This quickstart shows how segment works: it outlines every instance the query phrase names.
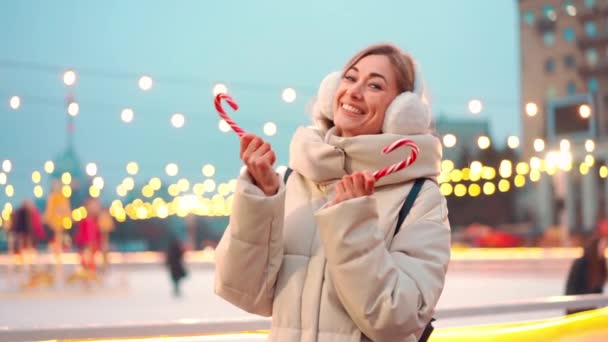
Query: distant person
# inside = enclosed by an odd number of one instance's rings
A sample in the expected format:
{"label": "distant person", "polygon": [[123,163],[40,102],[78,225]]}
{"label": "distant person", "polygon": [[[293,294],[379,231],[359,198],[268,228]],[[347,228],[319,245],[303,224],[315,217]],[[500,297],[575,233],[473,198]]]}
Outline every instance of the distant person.
{"label": "distant person", "polygon": [[173,295],[176,297],[180,297],[181,295],[180,283],[182,279],[186,277],[187,273],[183,263],[184,249],[183,245],[180,240],[176,237],[172,237],[167,248],[166,253],[166,264],[168,268],[170,275],[172,283],[173,289]]}
{"label": "distant person", "polygon": [[[607,268],[605,255],[605,251],[608,246],[608,237],[594,237],[585,245],[583,256],[575,259],[569,271],[566,287],[566,295],[595,294],[599,294],[603,293],[603,288],[607,280]],[[571,309],[566,312],[568,314],[595,309],[593,308],[580,308],[576,309]]]}

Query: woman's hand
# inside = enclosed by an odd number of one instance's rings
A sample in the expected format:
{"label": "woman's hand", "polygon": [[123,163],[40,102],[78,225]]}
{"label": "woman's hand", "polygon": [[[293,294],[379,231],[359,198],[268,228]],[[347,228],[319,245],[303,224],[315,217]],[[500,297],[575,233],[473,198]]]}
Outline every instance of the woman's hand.
{"label": "woman's hand", "polygon": [[351,175],[344,176],[336,185],[336,196],[332,202],[332,205],[354,198],[366,196],[373,194],[376,180],[370,173],[358,172]]}
{"label": "woman's hand", "polygon": [[246,133],[240,138],[240,157],[254,181],[254,184],[260,188],[268,197],[277,193],[279,186],[279,178],[273,169],[273,165],[276,160],[276,156],[269,143],[265,142],[259,137],[253,134]]}

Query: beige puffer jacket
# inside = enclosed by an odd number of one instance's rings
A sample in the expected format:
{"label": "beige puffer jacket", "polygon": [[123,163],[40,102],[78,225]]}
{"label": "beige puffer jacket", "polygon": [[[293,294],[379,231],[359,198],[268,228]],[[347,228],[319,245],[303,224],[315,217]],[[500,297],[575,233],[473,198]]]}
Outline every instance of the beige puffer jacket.
{"label": "beige puffer jacket", "polygon": [[[441,146],[437,138],[428,134],[407,136],[420,146],[419,159],[408,168],[378,180],[373,196],[356,198],[331,206],[326,205],[334,196],[334,184],[345,175],[357,171],[373,171],[400,161],[407,152],[398,150],[388,155],[378,153],[383,147],[405,136],[388,134],[368,135],[346,138],[336,136],[333,129],[324,135],[313,128],[299,128],[290,145],[290,166],[294,171],[286,185],[282,184],[276,196],[266,196],[254,185],[246,172],[241,175],[235,193],[230,222],[216,250],[215,293],[248,312],[272,317],[270,341],[358,342],[363,341],[416,341],[423,328],[431,318],[443,288],[450,254],[450,230],[445,199],[441,194],[435,180],[440,170]],[[415,178],[426,177],[435,181],[426,181],[399,232],[393,239],[398,214]]]}

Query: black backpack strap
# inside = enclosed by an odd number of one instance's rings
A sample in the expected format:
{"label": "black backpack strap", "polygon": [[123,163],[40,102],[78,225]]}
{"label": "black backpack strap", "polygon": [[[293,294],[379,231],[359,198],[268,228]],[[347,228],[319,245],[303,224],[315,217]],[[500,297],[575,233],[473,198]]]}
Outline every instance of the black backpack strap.
{"label": "black backpack strap", "polygon": [[422,187],[422,186],[426,179],[424,178],[417,178],[415,182],[406,199],[399,213],[397,224],[394,236],[398,233],[400,229],[402,224],[409,213],[416,199],[416,198]]}
{"label": "black backpack strap", "polygon": [[428,340],[434,329],[434,328],[432,324],[435,320],[433,317],[430,322],[426,325],[424,330],[418,341],[420,342],[424,342],[428,341]]}
{"label": "black backpack strap", "polygon": [[293,171],[294,170],[288,167],[285,172],[283,177],[284,183],[285,184],[286,184],[289,177]]}

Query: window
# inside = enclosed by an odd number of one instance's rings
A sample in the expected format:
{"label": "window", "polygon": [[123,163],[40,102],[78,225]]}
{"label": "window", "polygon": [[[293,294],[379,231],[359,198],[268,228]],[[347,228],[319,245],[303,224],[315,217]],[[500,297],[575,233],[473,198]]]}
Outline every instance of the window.
{"label": "window", "polygon": [[555,21],[557,19],[557,15],[555,10],[554,10],[553,6],[546,4],[543,8],[543,16],[547,19],[551,21]]}
{"label": "window", "polygon": [[554,58],[550,57],[545,61],[545,72],[549,74],[553,73],[555,69],[555,63]]}
{"label": "window", "polygon": [[564,63],[567,69],[568,68],[574,68],[576,63],[573,55],[566,55],[564,58]]}
{"label": "window", "polygon": [[599,87],[599,82],[594,78],[590,78],[587,83],[588,91],[591,92],[597,92]]}
{"label": "window", "polygon": [[570,27],[566,27],[563,32],[564,40],[568,42],[570,42],[574,41],[576,37],[574,28]]}
{"label": "window", "polygon": [[575,95],[576,93],[576,86],[574,82],[575,81],[569,81],[566,87],[566,91],[568,95]]}
{"label": "window", "polygon": [[526,25],[531,26],[534,24],[535,18],[534,12],[532,10],[528,10],[523,13],[523,19]]}
{"label": "window", "polygon": [[597,65],[599,58],[599,56],[597,50],[594,48],[590,48],[585,51],[585,57],[586,61],[589,66],[593,66]]}
{"label": "window", "polygon": [[597,29],[594,21],[587,21],[586,23],[585,21],[584,28],[585,32],[588,37],[595,37],[597,34]]}
{"label": "window", "polygon": [[577,12],[577,10],[572,0],[565,0],[563,4],[563,9],[566,14],[570,16],[576,16]]}
{"label": "window", "polygon": [[548,31],[543,34],[543,41],[546,47],[552,47],[555,43],[555,36],[553,32]]}
{"label": "window", "polygon": [[595,8],[595,0],[585,0],[584,2],[585,6],[587,9],[591,9]]}

